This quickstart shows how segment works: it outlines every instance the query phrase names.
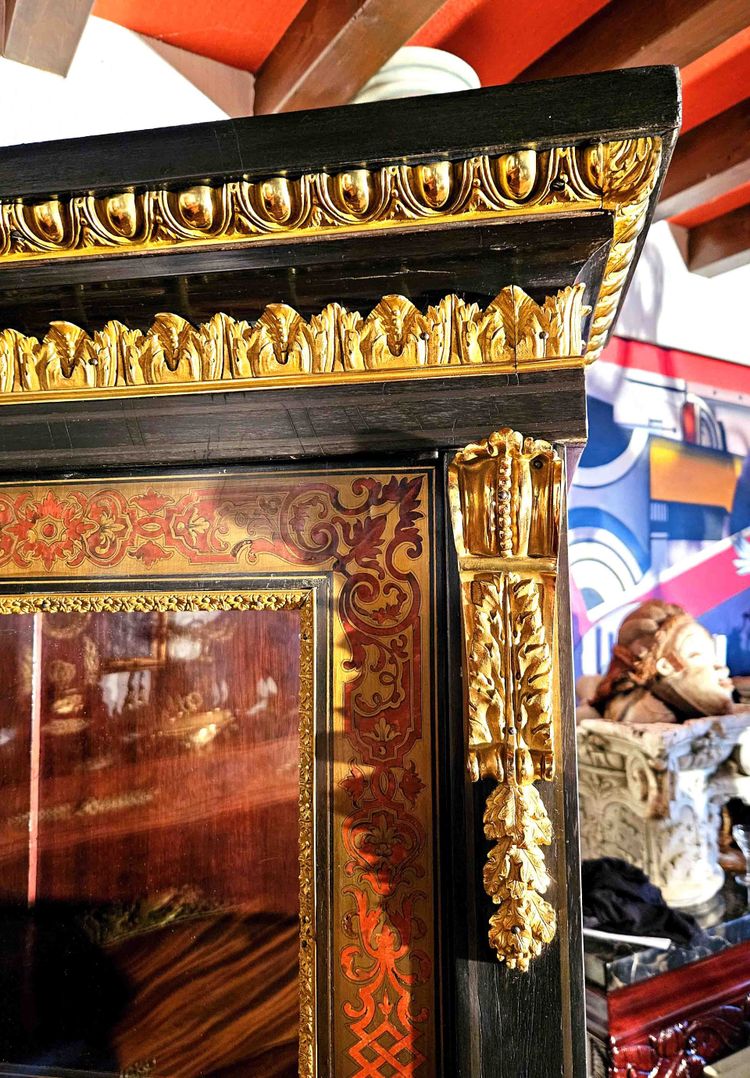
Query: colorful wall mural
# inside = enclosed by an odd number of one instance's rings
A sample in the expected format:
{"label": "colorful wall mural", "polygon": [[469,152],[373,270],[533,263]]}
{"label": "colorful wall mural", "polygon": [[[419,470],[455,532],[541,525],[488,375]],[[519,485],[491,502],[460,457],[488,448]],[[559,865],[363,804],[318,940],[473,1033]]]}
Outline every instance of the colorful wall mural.
{"label": "colorful wall mural", "polygon": [[615,337],[588,376],[589,406],[589,441],[574,479],[570,500],[570,549],[577,673],[595,674],[606,668],[619,624],[630,608],[647,598],[658,597],[684,606],[714,634],[733,675],[750,674],[750,367]]}

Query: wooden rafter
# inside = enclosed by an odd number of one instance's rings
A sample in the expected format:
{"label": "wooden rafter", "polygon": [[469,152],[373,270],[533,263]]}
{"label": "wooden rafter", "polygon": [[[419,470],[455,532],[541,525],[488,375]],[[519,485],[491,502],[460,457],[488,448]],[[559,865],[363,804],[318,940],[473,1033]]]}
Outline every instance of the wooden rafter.
{"label": "wooden rafter", "polygon": [[688,265],[690,270],[706,276],[714,276],[750,263],[750,205],[745,205],[731,212],[691,229],[688,236]]}
{"label": "wooden rafter", "polygon": [[443,0],[308,0],[299,14],[257,73],[255,93],[255,114],[266,114],[346,104],[368,80],[443,4]]}
{"label": "wooden rafter", "polygon": [[4,6],[0,1],[0,14],[4,7],[5,27],[3,54],[6,58],[61,75],[67,74],[93,5],[94,0],[5,0]]}
{"label": "wooden rafter", "polygon": [[675,216],[727,193],[750,180],[750,98],[681,136],[677,144],[663,187],[656,217],[662,219]]}
{"label": "wooden rafter", "polygon": [[746,0],[615,0],[562,40],[518,76],[520,82],[602,70],[659,64],[671,64],[684,67],[750,25],[750,3]]}

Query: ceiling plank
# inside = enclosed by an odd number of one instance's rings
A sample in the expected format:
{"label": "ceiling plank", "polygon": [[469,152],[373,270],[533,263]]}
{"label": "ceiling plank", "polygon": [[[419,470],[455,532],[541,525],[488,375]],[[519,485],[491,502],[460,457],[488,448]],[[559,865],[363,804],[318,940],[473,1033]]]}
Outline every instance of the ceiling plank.
{"label": "ceiling plank", "polygon": [[60,75],[66,76],[95,0],[5,0],[5,32],[3,55],[8,59]]}
{"label": "ceiling plank", "polygon": [[732,212],[695,227],[689,231],[687,245],[689,270],[705,276],[712,277],[750,263],[750,205],[745,205]]}
{"label": "ceiling plank", "polygon": [[255,114],[267,114],[346,104],[380,68],[443,4],[446,0],[308,0],[305,5],[257,73],[255,93]]}
{"label": "ceiling plank", "polygon": [[671,64],[684,67],[750,25],[750,3],[746,0],[614,0],[519,74],[517,81],[528,81],[603,70],[658,64]]}
{"label": "ceiling plank", "polygon": [[657,220],[676,216],[729,192],[750,180],[750,97],[681,136],[678,142],[665,180],[656,214]]}

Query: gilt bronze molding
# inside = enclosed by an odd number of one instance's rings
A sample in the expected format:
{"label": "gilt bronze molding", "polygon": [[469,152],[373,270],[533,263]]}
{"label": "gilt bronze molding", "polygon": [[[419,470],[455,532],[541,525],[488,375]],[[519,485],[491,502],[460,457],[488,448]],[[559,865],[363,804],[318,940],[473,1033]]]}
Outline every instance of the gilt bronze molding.
{"label": "gilt bronze molding", "polygon": [[220,244],[224,247],[305,237],[454,224],[468,221],[605,211],[612,213],[614,230],[600,292],[595,304],[586,356],[589,362],[598,356],[611,326],[660,169],[662,142],[657,136],[535,150],[527,147],[499,155],[478,155],[460,160],[355,168],[333,175],[321,172],[292,177],[214,181],[180,190],[155,189],[81,194],[32,202],[15,199],[0,203],[0,266],[30,260],[127,255]]}
{"label": "gilt bronze molding", "polygon": [[504,288],[485,309],[450,294],[422,314],[405,296],[385,296],[366,317],[333,303],[307,320],[286,304],[271,304],[253,324],[220,314],[196,328],[176,314],[159,314],[146,333],[112,320],[92,335],[68,322],[54,322],[42,341],[8,329],[0,331],[0,404],[93,397],[140,396],[151,394],[354,383],[394,378],[443,377],[461,373],[496,373],[576,367],[583,363],[582,322],[590,309],[583,304],[584,285],[577,284],[537,303],[515,284]]}
{"label": "gilt bronze molding", "polygon": [[236,592],[119,592],[67,594],[56,593],[38,594],[31,592],[18,595],[0,595],[0,614],[24,615],[38,613],[87,613],[158,612],[303,609],[311,599],[308,591],[263,590]]}
{"label": "gilt bronze molding", "polygon": [[468,769],[472,780],[493,779],[496,784],[488,798],[484,816],[485,835],[494,843],[483,873],[486,892],[499,907],[490,920],[489,939],[501,962],[524,971],[556,933],[556,912],[542,896],[549,885],[543,849],[552,842],[552,825],[535,783],[554,778],[553,709],[554,685],[552,659],[562,462],[550,444],[527,438],[506,428],[456,454],[449,471],[449,496],[461,582],[466,702],[468,718]]}

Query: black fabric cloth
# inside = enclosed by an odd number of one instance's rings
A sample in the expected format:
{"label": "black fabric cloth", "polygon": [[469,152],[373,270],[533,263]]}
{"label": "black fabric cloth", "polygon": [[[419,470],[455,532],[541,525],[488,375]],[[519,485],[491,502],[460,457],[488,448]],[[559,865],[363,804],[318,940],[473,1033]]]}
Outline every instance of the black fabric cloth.
{"label": "black fabric cloth", "polygon": [[690,943],[703,935],[702,929],[692,916],[672,909],[665,902],[660,891],[640,869],[620,859],[606,857],[582,862],[582,875],[583,923],[585,927],[624,934],[662,936],[682,945]]}

